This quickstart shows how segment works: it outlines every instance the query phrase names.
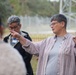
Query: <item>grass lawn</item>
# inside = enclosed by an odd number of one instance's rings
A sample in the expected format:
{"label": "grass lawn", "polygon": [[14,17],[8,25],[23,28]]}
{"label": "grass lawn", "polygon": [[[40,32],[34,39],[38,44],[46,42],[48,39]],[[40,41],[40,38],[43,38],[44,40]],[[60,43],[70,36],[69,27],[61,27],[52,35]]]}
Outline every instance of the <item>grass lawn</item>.
{"label": "grass lawn", "polygon": [[33,56],[31,62],[34,74],[35,75],[36,75],[37,65],[37,63],[38,61],[36,56]]}

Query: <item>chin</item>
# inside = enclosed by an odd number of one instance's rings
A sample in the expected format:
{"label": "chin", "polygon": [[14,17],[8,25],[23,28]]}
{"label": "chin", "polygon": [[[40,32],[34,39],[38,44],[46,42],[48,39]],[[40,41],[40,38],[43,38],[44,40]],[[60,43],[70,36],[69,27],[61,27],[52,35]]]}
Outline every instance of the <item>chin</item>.
{"label": "chin", "polygon": [[56,32],[54,32],[52,33],[56,34]]}
{"label": "chin", "polygon": [[53,30],[53,33],[56,34],[56,32],[57,31]]}

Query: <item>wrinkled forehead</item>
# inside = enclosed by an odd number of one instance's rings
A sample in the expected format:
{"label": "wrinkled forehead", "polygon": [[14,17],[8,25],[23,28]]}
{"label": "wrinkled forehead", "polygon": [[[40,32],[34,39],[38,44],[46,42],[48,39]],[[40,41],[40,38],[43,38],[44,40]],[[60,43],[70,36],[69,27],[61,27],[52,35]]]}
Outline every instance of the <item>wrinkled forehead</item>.
{"label": "wrinkled forehead", "polygon": [[10,24],[7,25],[10,26],[19,26],[20,24],[16,22],[14,22]]}

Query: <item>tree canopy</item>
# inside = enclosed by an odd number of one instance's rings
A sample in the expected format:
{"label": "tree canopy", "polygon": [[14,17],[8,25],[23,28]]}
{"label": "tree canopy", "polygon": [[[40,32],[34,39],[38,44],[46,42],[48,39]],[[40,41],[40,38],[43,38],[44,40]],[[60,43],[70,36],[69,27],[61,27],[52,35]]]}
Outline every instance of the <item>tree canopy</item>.
{"label": "tree canopy", "polygon": [[20,15],[28,15],[32,16],[33,15],[46,16],[50,16],[54,14],[59,12],[59,2],[52,2],[45,0],[10,0],[10,4],[13,6],[14,12],[15,14]]}
{"label": "tree canopy", "polygon": [[12,14],[13,11],[11,6],[8,0],[0,0],[0,18],[4,19],[3,20],[8,17],[8,16]]}
{"label": "tree canopy", "polygon": [[[23,15],[23,16],[26,15],[31,16],[35,16],[36,15],[45,17],[48,16],[49,17],[53,15],[54,14],[60,13],[59,12],[59,2],[53,1],[55,2],[51,2],[50,0],[0,0],[0,17],[2,17],[4,19],[8,17],[9,15],[13,14],[20,15],[18,16]],[[76,6],[75,8],[76,5],[76,4],[72,6],[74,7],[71,8],[75,11],[76,11],[75,9],[76,9]]]}

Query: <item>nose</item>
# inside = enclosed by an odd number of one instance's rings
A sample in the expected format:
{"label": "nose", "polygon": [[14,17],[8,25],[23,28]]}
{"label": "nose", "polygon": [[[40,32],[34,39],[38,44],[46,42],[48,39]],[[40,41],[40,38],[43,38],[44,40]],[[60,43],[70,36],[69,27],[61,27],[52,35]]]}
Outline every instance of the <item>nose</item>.
{"label": "nose", "polygon": [[53,25],[50,25],[51,28],[53,28]]}

